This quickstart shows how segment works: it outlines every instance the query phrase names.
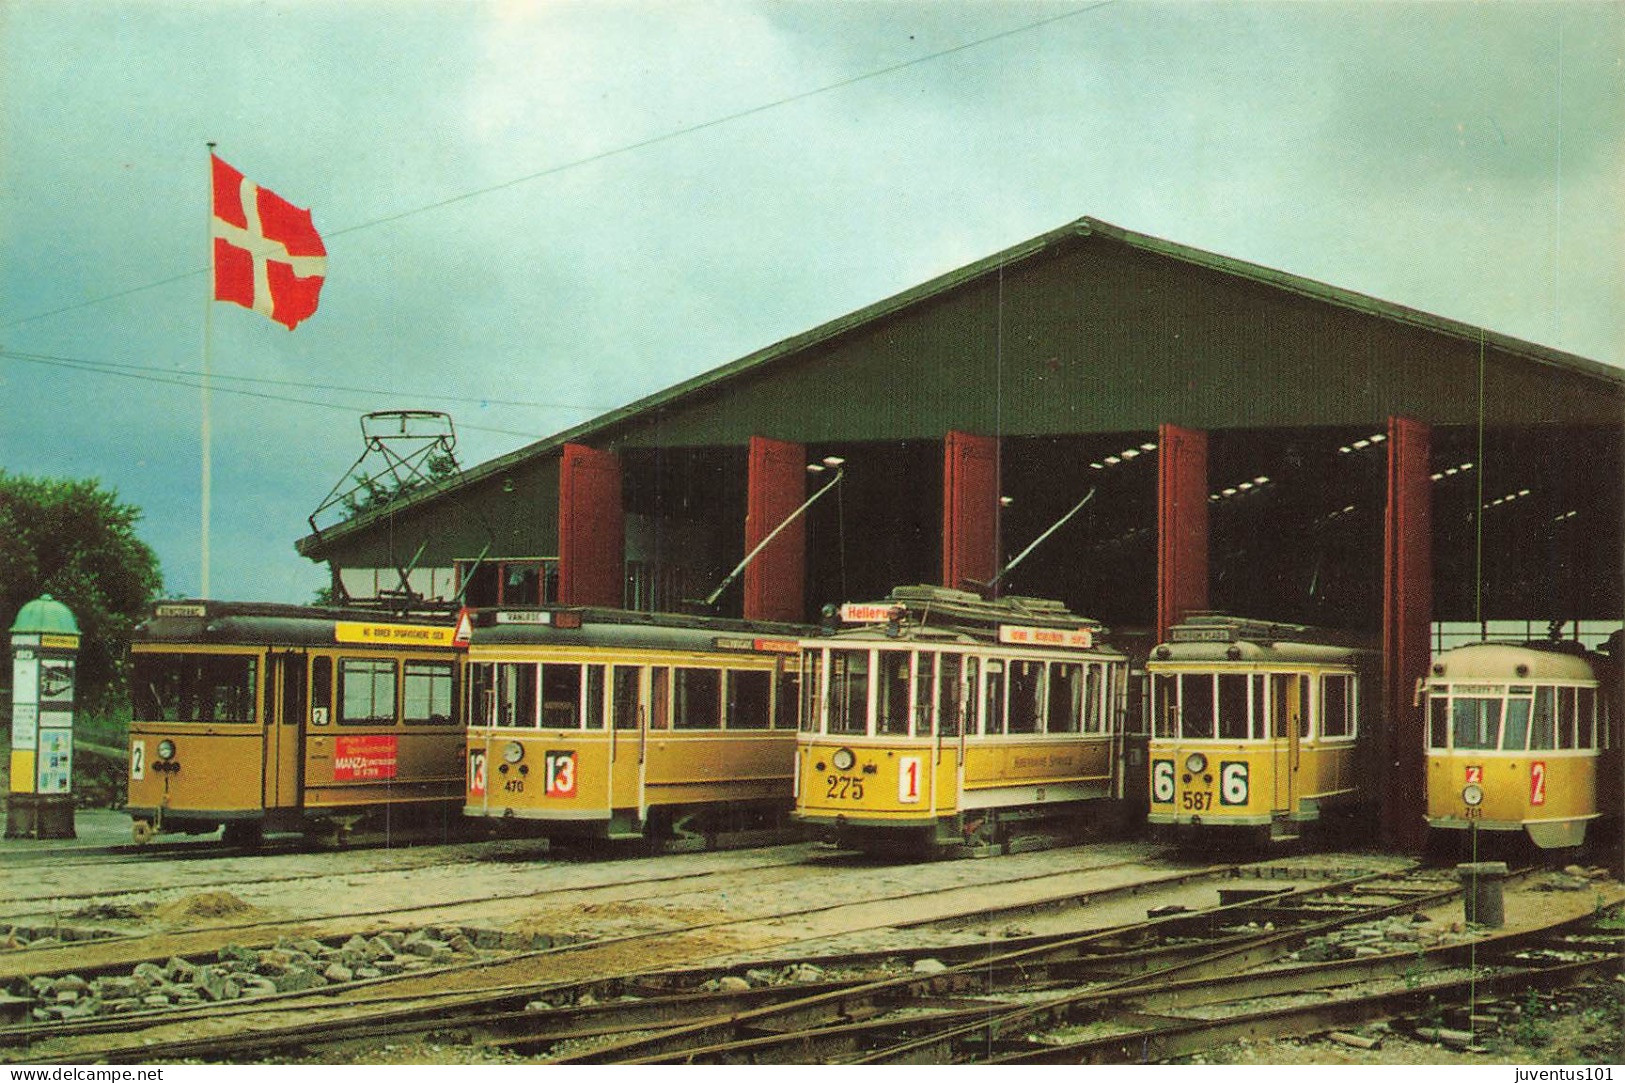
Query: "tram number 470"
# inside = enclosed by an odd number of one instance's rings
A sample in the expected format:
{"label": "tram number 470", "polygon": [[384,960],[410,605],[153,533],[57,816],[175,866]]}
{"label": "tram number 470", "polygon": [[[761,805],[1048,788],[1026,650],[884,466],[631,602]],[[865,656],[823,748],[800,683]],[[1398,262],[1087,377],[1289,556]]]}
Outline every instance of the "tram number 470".
{"label": "tram number 470", "polygon": [[546,796],[567,798],[576,796],[577,783],[576,753],[572,751],[546,751],[544,755],[544,792]]}

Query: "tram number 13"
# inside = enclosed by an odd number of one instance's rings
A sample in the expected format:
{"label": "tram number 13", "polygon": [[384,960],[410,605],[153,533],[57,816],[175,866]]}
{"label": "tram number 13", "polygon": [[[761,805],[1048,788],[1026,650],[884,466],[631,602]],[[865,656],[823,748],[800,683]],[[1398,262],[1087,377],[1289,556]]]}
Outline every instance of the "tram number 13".
{"label": "tram number 13", "polygon": [[544,755],[544,793],[550,797],[575,797],[577,785],[576,756],[575,751],[547,751]]}

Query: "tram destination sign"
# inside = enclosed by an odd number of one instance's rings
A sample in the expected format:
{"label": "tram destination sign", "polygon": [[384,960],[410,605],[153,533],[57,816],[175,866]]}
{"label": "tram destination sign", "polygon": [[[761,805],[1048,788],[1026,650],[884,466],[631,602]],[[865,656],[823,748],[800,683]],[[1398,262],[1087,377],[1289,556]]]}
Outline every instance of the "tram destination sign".
{"label": "tram destination sign", "polygon": [[1001,625],[998,630],[999,642],[1013,645],[1080,648],[1093,648],[1093,630],[1089,628],[1052,628],[1006,625]]}
{"label": "tram destination sign", "polygon": [[393,623],[351,622],[340,621],[335,623],[335,641],[343,643],[438,646],[452,646],[456,630],[453,626],[414,625]]}

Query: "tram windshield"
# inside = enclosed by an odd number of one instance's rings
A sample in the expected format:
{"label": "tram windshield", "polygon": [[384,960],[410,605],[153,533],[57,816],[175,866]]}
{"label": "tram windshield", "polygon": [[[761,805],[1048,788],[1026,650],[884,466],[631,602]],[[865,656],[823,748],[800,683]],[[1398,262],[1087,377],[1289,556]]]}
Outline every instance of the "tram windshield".
{"label": "tram windshield", "polygon": [[133,656],[132,696],[135,720],[146,722],[207,723],[254,723],[256,719],[258,657],[251,655],[175,653],[138,653]]}
{"label": "tram windshield", "polygon": [[1428,725],[1429,747],[1435,750],[1490,751],[1537,751],[1559,749],[1590,749],[1598,747],[1601,730],[1596,724],[1596,692],[1591,687],[1512,685],[1483,685],[1434,686],[1428,698]]}

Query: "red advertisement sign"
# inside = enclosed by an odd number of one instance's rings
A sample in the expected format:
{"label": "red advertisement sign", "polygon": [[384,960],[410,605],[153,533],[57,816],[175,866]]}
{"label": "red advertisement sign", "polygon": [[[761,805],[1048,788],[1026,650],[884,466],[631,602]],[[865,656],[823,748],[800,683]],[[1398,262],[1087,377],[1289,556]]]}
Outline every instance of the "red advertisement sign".
{"label": "red advertisement sign", "polygon": [[397,776],[397,739],[394,735],[368,734],[336,737],[333,776],[337,780],[391,779]]}

